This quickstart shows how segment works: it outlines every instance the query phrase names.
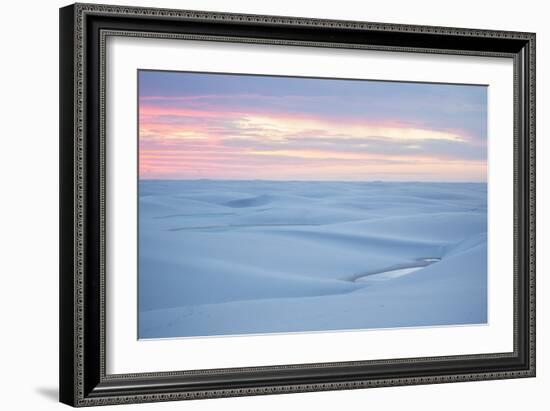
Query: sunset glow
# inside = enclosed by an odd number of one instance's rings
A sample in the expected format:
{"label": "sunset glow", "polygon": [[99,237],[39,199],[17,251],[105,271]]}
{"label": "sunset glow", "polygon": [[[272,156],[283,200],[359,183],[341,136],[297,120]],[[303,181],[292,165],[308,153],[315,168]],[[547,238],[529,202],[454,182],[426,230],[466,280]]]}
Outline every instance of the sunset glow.
{"label": "sunset glow", "polygon": [[150,71],[139,71],[139,165],[140,179],[211,179],[437,181],[486,181],[487,131],[487,87],[480,86],[285,77]]}

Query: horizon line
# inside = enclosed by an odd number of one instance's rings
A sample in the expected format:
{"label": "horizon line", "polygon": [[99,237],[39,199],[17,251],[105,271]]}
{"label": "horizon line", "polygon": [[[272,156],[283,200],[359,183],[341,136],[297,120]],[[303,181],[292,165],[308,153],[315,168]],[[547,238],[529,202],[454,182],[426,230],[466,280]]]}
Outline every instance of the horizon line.
{"label": "horizon line", "polygon": [[182,181],[210,181],[217,182],[221,181],[234,182],[238,181],[241,182],[308,182],[331,183],[411,183],[424,183],[467,184],[487,184],[487,181],[449,181],[435,180],[431,181],[421,180],[382,180],[378,179],[370,180],[331,180],[291,179],[287,180],[267,179],[226,179],[222,178],[218,179],[210,178],[193,178],[195,179],[187,178],[138,178],[138,182],[144,182],[149,181],[153,182],[158,181],[175,181],[173,182]]}

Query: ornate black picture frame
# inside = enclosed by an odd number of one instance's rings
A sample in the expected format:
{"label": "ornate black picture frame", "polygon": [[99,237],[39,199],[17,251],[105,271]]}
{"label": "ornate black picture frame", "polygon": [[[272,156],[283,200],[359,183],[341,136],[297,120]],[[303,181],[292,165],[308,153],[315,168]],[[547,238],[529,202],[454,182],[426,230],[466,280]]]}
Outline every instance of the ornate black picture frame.
{"label": "ornate black picture frame", "polygon": [[[74,4],[60,10],[60,348],[60,401],[75,406],[84,406],[360,388],[528,377],[535,377],[535,34],[531,33],[297,18],[83,4]],[[514,68],[514,352],[389,360],[383,359],[350,362],[280,365],[273,366],[200,370],[175,370],[168,372],[108,375],[105,369],[106,346],[105,261],[105,155],[105,41],[108,36],[130,36],[160,38],[214,39],[218,41],[392,51],[512,58]]]}

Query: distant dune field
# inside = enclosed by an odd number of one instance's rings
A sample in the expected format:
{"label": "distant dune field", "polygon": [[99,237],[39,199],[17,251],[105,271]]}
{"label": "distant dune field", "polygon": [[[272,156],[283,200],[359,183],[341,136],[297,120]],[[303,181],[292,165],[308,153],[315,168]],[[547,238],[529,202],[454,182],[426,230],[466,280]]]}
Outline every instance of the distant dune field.
{"label": "distant dune field", "polygon": [[141,180],[139,187],[139,338],[151,338],[296,332],[397,327],[473,324],[487,323],[487,187],[485,183],[428,183],[340,182],[183,180],[177,181]]}

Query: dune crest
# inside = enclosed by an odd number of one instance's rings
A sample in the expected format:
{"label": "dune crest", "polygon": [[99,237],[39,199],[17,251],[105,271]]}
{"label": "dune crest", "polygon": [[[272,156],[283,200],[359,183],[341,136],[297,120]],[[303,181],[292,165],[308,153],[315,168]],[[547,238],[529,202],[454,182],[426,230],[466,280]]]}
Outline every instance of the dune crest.
{"label": "dune crest", "polygon": [[485,183],[437,183],[222,181],[217,180],[167,181],[140,181],[139,302],[139,338],[153,338],[293,332],[485,323],[487,318],[487,188]]}

